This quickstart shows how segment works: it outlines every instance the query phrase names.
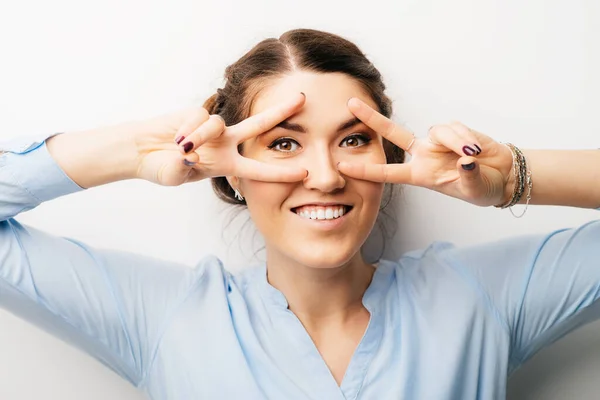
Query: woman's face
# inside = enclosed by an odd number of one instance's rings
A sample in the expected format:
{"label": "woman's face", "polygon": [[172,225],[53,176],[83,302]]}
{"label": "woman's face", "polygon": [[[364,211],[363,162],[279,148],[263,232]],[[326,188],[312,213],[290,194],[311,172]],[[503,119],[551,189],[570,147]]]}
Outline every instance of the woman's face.
{"label": "woman's face", "polygon": [[277,79],[260,92],[254,100],[251,112],[251,116],[278,104],[300,91],[306,94],[306,103],[300,111],[273,129],[244,143],[244,156],[274,165],[299,166],[310,172],[304,181],[293,183],[269,183],[244,179],[232,181],[245,198],[252,218],[264,238],[269,259],[293,261],[302,265],[315,268],[334,268],[349,262],[357,253],[372,229],[379,210],[384,184],[347,178],[337,171],[336,164],[341,160],[364,163],[386,163],[381,136],[356,119],[346,106],[350,97],[357,97],[376,109],[376,105],[360,84],[348,76],[338,73],[321,74],[301,71]]}

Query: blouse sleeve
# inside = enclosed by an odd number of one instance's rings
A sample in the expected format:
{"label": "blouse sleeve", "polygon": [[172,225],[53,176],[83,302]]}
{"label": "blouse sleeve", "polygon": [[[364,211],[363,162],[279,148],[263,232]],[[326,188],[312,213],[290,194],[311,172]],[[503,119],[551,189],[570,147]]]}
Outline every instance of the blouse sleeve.
{"label": "blouse sleeve", "polygon": [[136,386],[141,382],[151,361],[161,333],[161,328],[166,318],[201,274],[201,268],[192,269],[185,266],[119,251],[95,249],[75,240],[55,236],[21,224],[12,217],[53,198],[82,190],[58,166],[47,151],[44,137],[0,146],[0,306],[88,353]]}
{"label": "blouse sleeve", "polygon": [[600,318],[600,274],[600,220],[594,220],[576,228],[557,230],[545,235],[525,235],[486,244],[460,248],[450,248],[443,256],[462,269],[462,273],[479,288],[510,335],[511,340],[510,371],[517,368],[540,349],[587,322]]}

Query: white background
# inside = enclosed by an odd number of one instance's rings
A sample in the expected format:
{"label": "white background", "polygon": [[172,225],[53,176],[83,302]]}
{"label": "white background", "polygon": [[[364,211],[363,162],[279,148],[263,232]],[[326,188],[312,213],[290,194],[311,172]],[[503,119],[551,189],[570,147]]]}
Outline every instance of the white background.
{"label": "white background", "polygon": [[[333,31],[356,42],[383,73],[395,104],[395,119],[422,135],[430,125],[456,119],[501,141],[510,141],[524,148],[600,148],[598,121],[600,82],[600,3],[590,0],[533,0],[523,1],[439,0],[301,1],[280,1],[118,0],[89,1],[59,0],[23,0],[0,4],[0,139],[41,132],[82,129],[153,116],[191,105],[199,105],[219,87],[224,68],[260,40],[300,26]],[[216,200],[207,181],[178,188],[166,188],[129,180],[55,200],[19,217],[20,221],[59,234],[78,238],[97,246],[124,249],[192,264],[209,251],[220,256],[232,270],[239,270],[260,246],[260,238],[243,213],[228,230],[222,225],[231,217]],[[89,357],[0,310],[0,400],[51,399],[142,399],[133,388]],[[407,250],[422,247],[434,240],[448,240],[462,245],[529,232],[541,232],[580,224],[600,216],[595,211],[553,207],[531,207],[523,219],[514,219],[507,210],[482,209],[420,189],[408,188],[397,202],[399,232],[386,248],[385,258],[393,258]],[[534,357],[509,383],[509,399],[596,399],[600,384],[600,325],[590,325]]]}

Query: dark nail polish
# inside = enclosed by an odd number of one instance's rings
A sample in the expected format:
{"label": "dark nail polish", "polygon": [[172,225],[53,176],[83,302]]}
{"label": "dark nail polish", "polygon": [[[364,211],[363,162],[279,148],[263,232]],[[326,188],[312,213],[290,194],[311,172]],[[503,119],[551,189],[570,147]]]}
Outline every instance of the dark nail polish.
{"label": "dark nail polish", "polygon": [[192,149],[193,147],[193,143],[191,142],[187,142],[184,146],[183,144],[183,149],[185,153],[189,153]]}
{"label": "dark nail polish", "polygon": [[186,166],[192,166],[196,164],[197,163],[189,161],[186,159],[184,159],[183,162]]}
{"label": "dark nail polish", "polygon": [[463,146],[462,151],[468,156],[473,156],[476,152],[476,150],[475,150],[469,146]]}
{"label": "dark nail polish", "polygon": [[476,165],[475,162],[471,162],[473,163],[466,164],[462,164],[462,168],[465,170],[470,171],[474,169]]}
{"label": "dark nail polish", "polygon": [[179,144],[185,139],[185,136],[178,136],[175,140],[176,144],[180,145]]}
{"label": "dark nail polish", "polygon": [[477,154],[480,154],[482,151],[480,147],[476,144],[473,145],[476,147],[476,148],[478,152]]}

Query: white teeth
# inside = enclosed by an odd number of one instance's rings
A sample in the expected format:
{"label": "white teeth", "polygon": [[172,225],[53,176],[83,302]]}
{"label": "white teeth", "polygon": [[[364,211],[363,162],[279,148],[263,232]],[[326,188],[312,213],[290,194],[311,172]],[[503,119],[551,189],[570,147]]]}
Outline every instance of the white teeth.
{"label": "white teeth", "polygon": [[296,213],[303,218],[307,219],[318,220],[324,220],[335,219],[340,217],[344,215],[344,206],[331,206],[323,207],[307,206],[296,210]]}

